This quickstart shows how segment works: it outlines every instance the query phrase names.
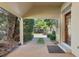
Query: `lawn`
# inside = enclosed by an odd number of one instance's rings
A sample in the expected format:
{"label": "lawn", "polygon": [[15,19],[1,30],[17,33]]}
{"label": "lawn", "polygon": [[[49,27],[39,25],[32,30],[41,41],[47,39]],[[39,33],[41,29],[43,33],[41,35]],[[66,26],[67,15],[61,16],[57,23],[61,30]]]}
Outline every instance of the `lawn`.
{"label": "lawn", "polygon": [[39,38],[37,42],[39,44],[44,44],[45,43],[43,38]]}

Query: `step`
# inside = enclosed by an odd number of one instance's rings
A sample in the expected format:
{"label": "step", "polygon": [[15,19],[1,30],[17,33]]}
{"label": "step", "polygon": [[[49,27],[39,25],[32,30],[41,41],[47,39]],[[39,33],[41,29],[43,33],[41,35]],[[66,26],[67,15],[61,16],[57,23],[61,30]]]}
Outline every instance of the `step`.
{"label": "step", "polygon": [[67,53],[71,53],[71,47],[64,43],[59,44],[57,45]]}

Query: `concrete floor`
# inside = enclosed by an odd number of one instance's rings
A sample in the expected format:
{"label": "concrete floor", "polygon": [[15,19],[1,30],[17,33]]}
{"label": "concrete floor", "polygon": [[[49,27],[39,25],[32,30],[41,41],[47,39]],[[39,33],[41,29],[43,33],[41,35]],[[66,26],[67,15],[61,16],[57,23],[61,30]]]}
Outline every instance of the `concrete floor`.
{"label": "concrete floor", "polygon": [[70,53],[48,53],[47,45],[54,45],[54,43],[49,40],[49,39],[44,36],[43,39],[44,37],[45,43],[46,44],[37,44],[37,37],[36,37],[31,41],[21,46],[12,52],[7,55],[6,57],[74,57],[74,55]]}

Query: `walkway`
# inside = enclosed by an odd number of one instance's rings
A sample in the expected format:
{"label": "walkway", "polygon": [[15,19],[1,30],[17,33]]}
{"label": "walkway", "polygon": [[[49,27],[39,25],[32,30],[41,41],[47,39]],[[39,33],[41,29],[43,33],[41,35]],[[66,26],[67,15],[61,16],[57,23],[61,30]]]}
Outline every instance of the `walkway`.
{"label": "walkway", "polygon": [[37,44],[37,37],[42,35],[37,34],[39,35],[35,35],[35,38],[31,41],[21,46],[6,56],[9,57],[73,57],[73,55],[69,53],[48,53],[47,45],[49,45],[54,44],[47,38],[45,37],[47,36],[41,36],[44,38],[45,42],[45,44]]}

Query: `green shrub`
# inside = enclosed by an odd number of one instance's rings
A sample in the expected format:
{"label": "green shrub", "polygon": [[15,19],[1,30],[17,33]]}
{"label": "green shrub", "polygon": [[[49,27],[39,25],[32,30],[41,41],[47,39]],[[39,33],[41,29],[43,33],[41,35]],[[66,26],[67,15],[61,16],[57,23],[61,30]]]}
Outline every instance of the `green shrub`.
{"label": "green shrub", "polygon": [[23,21],[23,25],[24,31],[23,29],[24,33],[24,42],[26,42],[32,40],[33,37],[32,32],[33,32],[34,20],[32,19],[24,19]]}
{"label": "green shrub", "polygon": [[56,32],[54,31],[53,30],[52,34],[48,34],[47,37],[51,39],[49,40],[53,40],[51,41],[56,40]]}
{"label": "green shrub", "polygon": [[54,31],[52,32],[53,38],[53,40],[56,40],[56,32]]}
{"label": "green shrub", "polygon": [[45,43],[43,38],[39,38],[37,42],[39,44],[44,44]]}
{"label": "green shrub", "polygon": [[25,34],[24,37],[24,42],[26,42],[32,40],[33,36],[32,34]]}

